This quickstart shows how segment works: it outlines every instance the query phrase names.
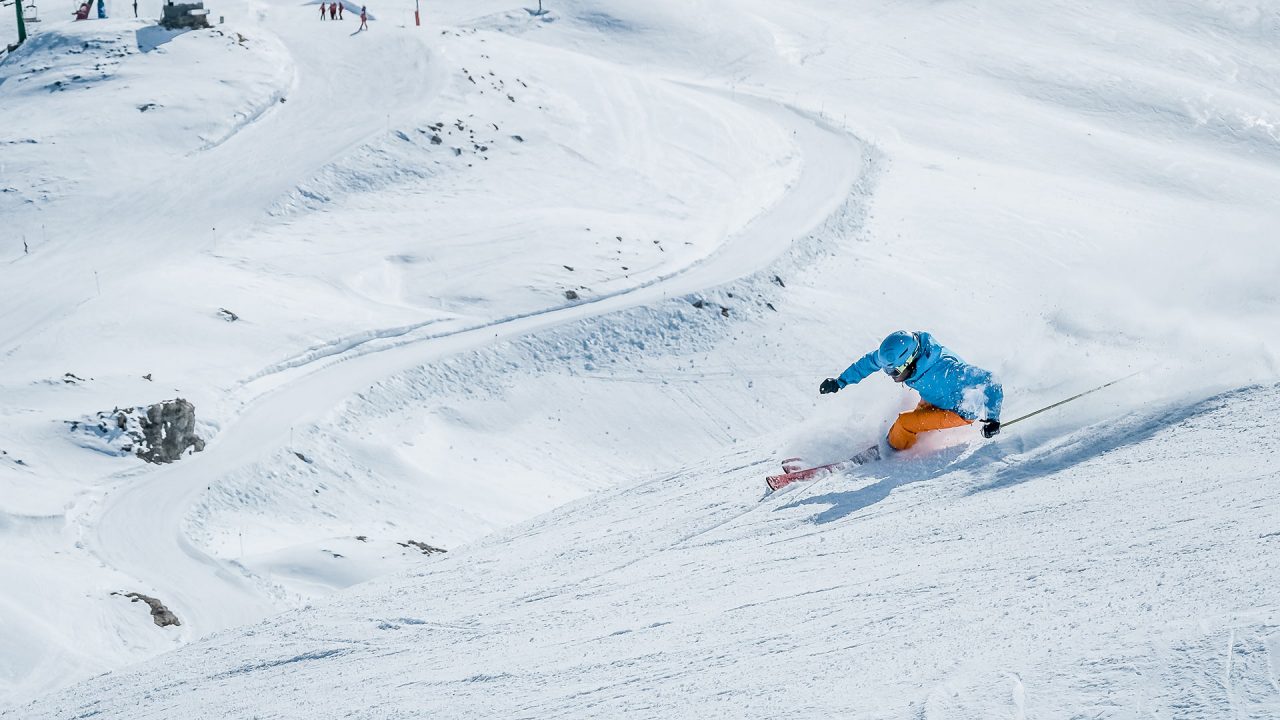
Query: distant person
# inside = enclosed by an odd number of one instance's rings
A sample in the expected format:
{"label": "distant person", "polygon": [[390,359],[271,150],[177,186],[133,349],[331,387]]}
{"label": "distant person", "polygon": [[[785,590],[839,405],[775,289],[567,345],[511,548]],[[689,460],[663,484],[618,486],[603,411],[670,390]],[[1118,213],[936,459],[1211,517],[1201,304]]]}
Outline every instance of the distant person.
{"label": "distant person", "polygon": [[1000,413],[1003,396],[1002,388],[990,372],[966,363],[926,332],[897,331],[889,335],[879,346],[857,361],[836,378],[828,378],[820,384],[820,394],[835,393],[866,378],[880,369],[896,382],[905,384],[919,393],[921,401],[914,410],[900,414],[888,432],[888,443],[894,450],[904,450],[914,445],[920,433],[968,425],[980,420],[981,435],[989,439],[1000,432]]}
{"label": "distant person", "polygon": [[326,19],[327,9],[326,4],[322,2],[320,5],[320,18],[322,21]]}
{"label": "distant person", "polygon": [[137,0],[135,0],[132,4],[135,17],[136,19],[138,16],[138,5]]}
{"label": "distant person", "polygon": [[360,26],[357,30],[367,30],[367,6],[362,6],[360,16]]}
{"label": "distant person", "polygon": [[343,19],[343,15],[344,3],[339,2],[337,6],[338,12],[338,19],[341,20]]}
{"label": "distant person", "polygon": [[337,12],[337,2],[329,4],[329,16],[330,20],[336,20]]}

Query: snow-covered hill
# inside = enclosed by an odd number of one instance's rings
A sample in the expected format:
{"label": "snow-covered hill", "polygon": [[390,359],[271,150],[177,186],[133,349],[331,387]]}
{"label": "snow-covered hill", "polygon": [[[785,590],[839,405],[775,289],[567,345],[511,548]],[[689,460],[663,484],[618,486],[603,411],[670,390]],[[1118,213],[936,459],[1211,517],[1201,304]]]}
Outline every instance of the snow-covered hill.
{"label": "snow-covered hill", "polygon": [[[1280,538],[1273,495],[1280,428],[1256,420],[1280,414],[1280,386],[1246,388],[1185,407],[1164,408],[1093,426],[1035,448],[989,445],[894,460],[763,500],[752,490],[771,465],[752,444],[669,475],[607,491],[511,529],[405,576],[376,581],[335,599],[206,639],[137,669],[102,676],[54,699],[14,711],[23,718],[98,717],[832,717],[987,718],[1018,717],[1271,718],[1280,713],[1274,560]],[[1253,438],[1244,449],[1234,439],[1243,433]]]}
{"label": "snow-covered hill", "polygon": [[[313,5],[227,1],[214,30],[159,35],[145,20],[46,21],[25,47],[0,61],[0,539],[0,699],[12,717],[455,715],[853,715],[861,717],[1269,717],[1277,711],[1274,475],[1280,252],[1272,238],[1280,212],[1280,13],[1268,2],[1071,3],[553,2],[544,17],[496,0],[432,4],[420,29],[407,9],[375,7],[371,30],[316,19]],[[1004,380],[1010,417],[1138,369],[1141,376],[984,442],[962,429],[875,467],[762,502],[762,478],[785,455],[834,460],[876,439],[911,398],[882,378],[821,401],[815,386],[898,327],[924,328]],[[70,428],[99,412],[181,397],[194,402],[206,450],[158,470]],[[184,623],[160,629],[127,591],[160,598]],[[35,695],[184,646],[179,651],[26,705]]]}

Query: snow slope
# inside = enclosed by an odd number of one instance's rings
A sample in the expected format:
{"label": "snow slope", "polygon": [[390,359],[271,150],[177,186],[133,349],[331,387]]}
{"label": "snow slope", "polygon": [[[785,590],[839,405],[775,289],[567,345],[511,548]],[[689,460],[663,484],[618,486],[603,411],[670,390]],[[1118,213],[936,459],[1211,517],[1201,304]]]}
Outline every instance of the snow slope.
{"label": "snow slope", "polygon": [[[218,634],[138,669],[102,676],[54,699],[15,710],[15,717],[601,717],[910,717],[915,718],[1070,717],[1274,717],[1280,708],[1274,560],[1278,535],[1273,494],[1280,437],[1275,424],[1257,421],[1280,412],[1280,385],[1246,388],[1188,406],[1126,416],[1035,447],[985,446],[894,458],[854,473],[763,500],[748,491],[772,465],[750,445],[669,475],[607,491],[511,529],[408,575],[370,583],[350,593],[250,626]],[[1254,440],[1242,449],[1234,439],[1245,432]]]}
{"label": "snow slope", "polygon": [[[211,561],[190,546],[179,524],[191,496],[237,470],[262,447],[283,446],[290,425],[311,425],[345,397],[361,390],[371,378],[384,377],[469,348],[478,342],[528,333],[534,329],[671,294],[678,294],[735,278],[753,263],[768,257],[781,231],[805,226],[806,218],[822,218],[822,205],[836,206],[839,198],[827,199],[833,187],[838,192],[847,188],[853,164],[827,167],[810,164],[811,172],[798,180],[788,197],[740,235],[730,238],[726,248],[692,270],[641,288],[558,311],[527,314],[505,322],[487,323],[473,330],[441,334],[437,338],[405,344],[323,367],[271,392],[245,409],[192,469],[179,464],[134,481],[107,500],[99,517],[92,542],[110,565],[141,577],[150,568],[165,568],[163,580],[155,580],[200,633],[259,618],[266,610],[251,597],[221,598],[218,593],[236,590],[239,579],[209,576]],[[795,116],[797,135],[810,155],[856,159],[854,148],[810,122]],[[431,496],[421,498],[439,516],[436,525],[464,507],[478,489],[473,487],[457,502],[460,507]],[[478,512],[496,512],[519,497],[488,500]],[[544,501],[529,508],[525,498],[522,509],[507,511],[513,517],[553,505]],[[145,519],[156,514],[167,520],[163,529]],[[500,486],[489,492],[507,493],[513,489]],[[218,613],[213,619],[204,617],[210,611]]]}
{"label": "snow slope", "polygon": [[[34,691],[292,605],[270,567],[263,577],[222,566],[187,541],[179,527],[195,491],[254,459],[308,418],[298,399],[321,411],[379,376],[478,341],[622,307],[733,278],[766,262],[841,201],[861,159],[856,144],[773,104],[655,79],[577,55],[448,29],[435,47],[401,28],[373,51],[403,72],[376,77],[360,70],[370,54],[352,46],[324,47],[288,8],[245,9],[238,25],[159,38],[140,20],[51,26],[5,63],[4,87],[14,139],[7,142],[5,203],[23,250],[7,265],[5,366],[10,418],[4,432],[6,500],[15,539],[29,542],[8,566],[15,615],[35,624],[52,595],[70,627],[12,636],[17,657],[5,679],[14,693]],[[208,436],[241,414],[235,435],[214,438],[205,472],[192,475],[186,465],[139,482],[136,460],[81,452],[65,425],[103,408],[179,395],[194,400]],[[549,479],[537,502],[504,508],[467,492],[427,517],[406,506],[393,517],[415,537],[454,543],[538,512],[600,483]],[[149,594],[166,596],[186,624],[157,634],[144,614],[113,597],[140,579]],[[342,368],[278,390],[335,359],[419,341],[417,349]],[[415,554],[388,540],[375,560],[410,562]],[[100,144],[98,127],[74,119],[99,116],[117,142]],[[802,174],[800,152],[847,160],[828,167],[810,161]],[[324,44],[347,37],[337,24],[321,29]],[[378,562],[338,585],[386,571]],[[598,114],[616,118],[605,127],[578,121]],[[217,309],[229,306],[244,320],[229,325]],[[618,158],[615,148],[631,136],[631,154]],[[50,530],[32,538],[28,520]],[[253,399],[274,392],[264,411]],[[533,55],[539,67],[517,71]]]}
{"label": "snow slope", "polygon": [[[0,430],[0,514],[5,698],[11,703],[294,606],[309,609],[210,637],[176,653],[8,712],[13,716],[314,716],[316,707],[382,716],[672,714],[910,717],[1267,717],[1275,713],[1273,471],[1280,253],[1275,244],[1280,18],[1268,3],[961,3],[563,2],[544,18],[489,0],[432,7],[421,31],[386,13],[368,34],[311,19],[312,6],[228,4],[226,26],[151,46],[133,20],[51,25],[0,67],[0,210],[10,233],[0,274],[4,423]],[[897,327],[928,328],[967,358],[1001,373],[1012,416],[1137,369],[1142,376],[982,444],[963,429],[876,468],[760,504],[760,479],[780,456],[835,460],[876,439],[911,398],[881,378],[830,399],[813,388]],[[197,402],[208,450],[161,470],[85,450],[67,439],[64,420],[181,394]],[[165,599],[185,624],[163,629],[113,592],[138,590]],[[769,689],[758,678],[798,664],[809,670]],[[597,494],[511,531],[501,529],[589,493]],[[379,576],[373,585],[321,601],[337,590]],[[424,557],[408,539],[451,550]]]}

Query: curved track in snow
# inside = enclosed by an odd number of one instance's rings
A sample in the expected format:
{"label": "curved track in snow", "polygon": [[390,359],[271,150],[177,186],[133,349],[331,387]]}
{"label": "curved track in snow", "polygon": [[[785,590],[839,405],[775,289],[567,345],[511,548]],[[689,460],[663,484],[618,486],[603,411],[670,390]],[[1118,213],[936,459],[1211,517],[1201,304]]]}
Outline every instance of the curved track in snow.
{"label": "curved track in snow", "polygon": [[863,149],[853,138],[786,107],[765,100],[737,98],[792,131],[803,158],[801,173],[781,198],[707,258],[638,287],[576,305],[552,308],[448,333],[408,341],[374,352],[340,357],[293,371],[290,378],[259,396],[195,458],[124,482],[105,497],[97,525],[88,532],[91,549],[106,563],[151,585],[183,620],[185,639],[258,619],[274,610],[267,600],[239,570],[203,552],[182,533],[184,513],[202,489],[286,444],[290,428],[316,421],[343,400],[377,380],[441,358],[552,327],[717,286],[765,268],[788,248],[793,240],[813,230],[846,201],[862,165]]}

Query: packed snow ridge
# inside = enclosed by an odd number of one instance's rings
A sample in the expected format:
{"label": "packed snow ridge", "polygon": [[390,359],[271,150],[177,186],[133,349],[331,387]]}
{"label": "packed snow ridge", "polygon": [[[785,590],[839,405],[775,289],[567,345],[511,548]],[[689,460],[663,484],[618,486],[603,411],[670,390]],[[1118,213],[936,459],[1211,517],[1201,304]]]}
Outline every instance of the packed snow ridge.
{"label": "packed snow ridge", "polygon": [[[905,3],[552,0],[546,12],[494,0],[432,2],[416,26],[411,9],[373,6],[367,31],[350,3],[342,20],[318,20],[316,4],[209,2],[213,28],[176,33],[158,28],[159,1],[106,0],[104,18],[76,22],[42,5],[28,41],[0,58],[0,718],[445,717],[1280,718],[1280,356],[1280,203],[1280,13],[1271,2]],[[816,389],[895,329],[925,330],[1004,383],[1006,420],[1123,376],[1127,380],[982,439],[971,426],[930,434],[914,449],[770,494],[763,483],[785,457],[830,463],[876,442],[917,397],[879,374],[832,397]],[[5,19],[0,46],[17,40]]]}

